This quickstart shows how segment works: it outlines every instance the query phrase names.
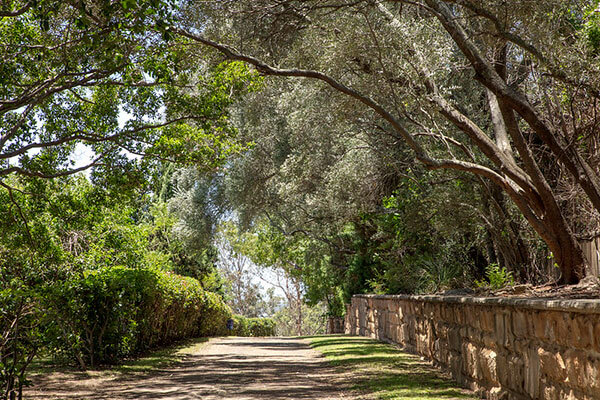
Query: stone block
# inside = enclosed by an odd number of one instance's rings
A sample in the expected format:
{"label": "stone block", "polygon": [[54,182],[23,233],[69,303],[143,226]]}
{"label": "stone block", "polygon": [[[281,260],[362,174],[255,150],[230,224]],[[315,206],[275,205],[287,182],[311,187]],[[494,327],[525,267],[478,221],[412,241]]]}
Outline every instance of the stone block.
{"label": "stone block", "polygon": [[558,389],[554,386],[546,384],[542,384],[541,391],[541,399],[544,400],[561,400],[560,395],[560,389]]}
{"label": "stone block", "polygon": [[497,350],[498,349],[498,345],[495,336],[487,332],[482,334],[481,341],[486,348],[491,348],[489,349]]}
{"label": "stone block", "polygon": [[459,325],[464,326],[465,324],[464,310],[460,307],[455,307],[454,310],[454,322]]}
{"label": "stone block", "polygon": [[434,318],[435,308],[433,304],[431,303],[426,303],[423,305],[423,309],[422,316],[432,319]]}
{"label": "stone block", "polygon": [[468,316],[468,326],[477,330],[481,330],[480,309],[482,308],[478,306],[470,306],[466,309],[466,313]]}
{"label": "stone block", "polygon": [[532,314],[532,321],[534,334],[536,338],[544,341],[546,337],[545,333],[546,323],[546,312],[536,312]]}
{"label": "stone block", "polygon": [[498,379],[497,370],[497,353],[490,349],[484,349],[479,352],[479,364],[481,371],[481,375],[484,382],[486,386],[495,386],[499,383]]}
{"label": "stone block", "polygon": [[436,340],[434,344],[435,356],[436,360],[441,364],[447,366],[449,362],[449,353],[450,353],[447,342],[445,340],[439,339],[437,340]]}
{"label": "stone block", "polygon": [[494,312],[490,309],[485,309],[481,308],[480,313],[480,326],[483,331],[491,333],[495,331],[495,316]]}
{"label": "stone block", "polygon": [[504,389],[500,387],[492,387],[488,392],[488,397],[487,395],[488,400],[509,400],[509,393]]}
{"label": "stone block", "polygon": [[588,400],[587,396],[583,395],[585,394],[578,393],[572,389],[562,389],[560,395],[560,399],[563,400]]}
{"label": "stone block", "polygon": [[405,311],[405,304],[404,302],[400,302],[397,313],[398,313],[398,316],[399,320],[403,320],[404,319]]}
{"label": "stone block", "polygon": [[435,308],[434,317],[433,315],[434,320],[441,320],[444,318],[443,305],[438,303],[439,304],[435,304]]}
{"label": "stone block", "polygon": [[417,321],[414,316],[412,316],[408,319],[408,323],[409,333],[412,337],[415,337],[418,331],[417,326]]}
{"label": "stone block", "polygon": [[496,355],[496,371],[500,385],[504,387],[509,387],[509,375],[512,373],[509,369],[509,364],[508,359],[506,354],[501,353]]}
{"label": "stone block", "polygon": [[386,306],[387,304],[387,310],[393,313],[397,312],[398,306],[397,302],[394,300],[390,300],[387,300]]}
{"label": "stone block", "polygon": [[589,392],[595,394],[597,400],[600,400],[600,359],[588,359],[588,361],[586,364],[586,369],[585,376],[587,384],[587,388]]}
{"label": "stone block", "polygon": [[537,350],[535,349],[529,349],[525,356],[525,372],[524,376],[525,380],[525,392],[535,399],[539,397],[540,379],[540,362]]}
{"label": "stone block", "polygon": [[581,349],[589,349],[593,344],[594,339],[592,318],[585,315],[575,315],[571,320],[571,329],[570,333],[567,337],[569,345]]}
{"label": "stone block", "polygon": [[522,338],[528,337],[528,330],[529,320],[526,313],[521,311],[516,311],[511,314],[512,326],[512,331],[515,337]]}
{"label": "stone block", "polygon": [[506,341],[506,321],[505,317],[503,313],[497,313],[495,316],[495,333],[496,339],[499,344],[504,346],[504,344]]}
{"label": "stone block", "polygon": [[584,351],[571,349],[566,351],[564,354],[564,360],[566,367],[566,383],[571,387],[586,388],[588,385],[588,381],[587,374],[589,369],[588,364],[588,356]]}
{"label": "stone block", "polygon": [[453,309],[452,305],[446,304],[442,304],[442,308],[441,309],[442,315],[441,319],[442,319],[448,323],[452,323],[454,322],[453,317]]}
{"label": "stone block", "polygon": [[423,305],[422,303],[414,302],[411,304],[412,314],[415,315],[423,315]]}
{"label": "stone block", "polygon": [[416,338],[416,345],[417,353],[429,357],[431,352],[430,351],[428,338],[426,334],[418,334]]}
{"label": "stone block", "polygon": [[508,363],[507,377],[508,383],[507,387],[513,390],[518,393],[525,393],[525,362],[521,357],[513,356],[508,357]]}
{"label": "stone block", "polygon": [[448,327],[443,321],[439,320],[435,320],[433,323],[433,327],[435,332],[438,337],[446,338],[447,337]]}
{"label": "stone block", "polygon": [[519,340],[515,340],[512,345],[512,352],[516,354],[524,354],[528,350],[531,345],[530,341],[525,339],[521,339]]}
{"label": "stone block", "polygon": [[450,350],[455,351],[460,351],[462,347],[462,338],[460,334],[460,332],[458,328],[450,328],[448,331],[448,342]]}
{"label": "stone block", "polygon": [[479,349],[472,343],[465,343],[463,346],[463,357],[466,375],[472,379],[481,380],[482,377],[481,370],[479,363]]}
{"label": "stone block", "polygon": [[566,366],[562,356],[559,352],[548,351],[542,348],[538,348],[538,354],[540,362],[540,369],[542,374],[548,377],[549,381],[555,382],[559,383],[565,381],[567,374]]}
{"label": "stone block", "polygon": [[543,312],[539,312],[533,319],[535,336],[546,343],[553,344],[559,344],[568,346],[569,342],[569,337],[571,333],[571,322],[567,312],[545,311]]}
{"label": "stone block", "polygon": [[554,331],[554,337],[555,343],[567,346],[571,344],[571,339],[576,332],[573,330],[575,329],[574,322],[571,317],[570,313],[562,312],[554,312],[550,313],[550,319],[552,319]]}
{"label": "stone block", "polygon": [[600,353],[600,318],[596,317],[595,320],[592,325],[593,325],[593,339],[594,337],[593,344],[594,350],[598,353]]}
{"label": "stone block", "polygon": [[453,378],[457,379],[460,376],[464,375],[465,371],[463,360],[460,353],[454,352],[450,352],[448,358],[448,364],[450,368]]}
{"label": "stone block", "polygon": [[407,323],[399,325],[399,335],[398,339],[400,343],[405,345],[409,343],[410,343],[409,327]]}
{"label": "stone block", "polygon": [[467,327],[467,334],[468,340],[477,343],[481,343],[482,341],[482,333],[479,329],[471,327]]}

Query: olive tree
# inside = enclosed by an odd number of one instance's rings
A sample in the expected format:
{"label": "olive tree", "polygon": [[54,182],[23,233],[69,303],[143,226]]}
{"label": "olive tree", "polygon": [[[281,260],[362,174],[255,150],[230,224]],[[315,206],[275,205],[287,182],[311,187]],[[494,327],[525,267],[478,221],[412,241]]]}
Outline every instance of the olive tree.
{"label": "olive tree", "polygon": [[170,30],[202,46],[215,48],[227,58],[250,63],[263,75],[306,78],[323,82],[332,90],[353,100],[380,118],[382,131],[394,136],[412,150],[415,161],[430,170],[450,170],[467,172],[503,191],[547,245],[561,270],[563,282],[574,283],[585,277],[587,262],[576,239],[596,233],[600,208],[600,188],[597,166],[596,112],[598,76],[593,64],[597,53],[594,40],[596,2],[547,0],[516,5],[492,0],[483,2],[428,0],[414,2],[394,1],[323,1],[284,1],[197,3],[203,11],[203,30],[195,29],[191,20],[173,26]]}

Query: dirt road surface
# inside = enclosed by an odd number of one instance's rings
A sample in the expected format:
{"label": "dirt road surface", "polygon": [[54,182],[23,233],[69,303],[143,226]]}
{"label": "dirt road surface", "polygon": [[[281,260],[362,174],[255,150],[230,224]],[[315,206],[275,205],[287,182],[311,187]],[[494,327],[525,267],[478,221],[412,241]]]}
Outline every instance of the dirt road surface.
{"label": "dirt road surface", "polygon": [[246,400],[303,399],[319,400],[324,399],[354,399],[348,394],[343,394],[334,382],[340,378],[332,373],[325,360],[302,339],[292,338],[235,338],[215,338],[175,365],[142,375],[124,376],[100,376],[96,378],[70,376],[64,373],[52,373],[35,379],[35,386],[25,393],[26,399],[86,399],[90,400],[109,399],[162,399],[200,399],[205,400],[228,399]]}

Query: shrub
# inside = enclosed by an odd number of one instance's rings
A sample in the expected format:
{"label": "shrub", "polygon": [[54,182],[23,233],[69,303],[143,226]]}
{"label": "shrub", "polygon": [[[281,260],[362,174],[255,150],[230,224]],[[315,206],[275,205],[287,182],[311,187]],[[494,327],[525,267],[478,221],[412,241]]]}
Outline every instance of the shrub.
{"label": "shrub", "polygon": [[200,320],[205,310],[208,295],[196,279],[160,271],[154,273],[157,277],[155,288],[149,288],[150,297],[140,304],[138,312],[138,319],[141,325],[139,330],[140,342],[139,349],[148,348],[186,338],[200,335]]}
{"label": "shrub", "polygon": [[490,264],[486,269],[486,277],[488,280],[488,282],[484,281],[477,281],[475,282],[478,287],[487,287],[493,290],[500,289],[505,287],[514,285],[515,281],[512,272],[507,271],[505,267],[501,268],[496,264]]}
{"label": "shrub", "polygon": [[249,318],[238,315],[233,316],[234,322],[234,328],[231,334],[237,336],[253,337],[266,336],[275,336],[275,323],[273,319],[269,318]]}
{"label": "shrub", "polygon": [[46,298],[48,315],[52,321],[50,335],[54,352],[77,361],[81,368],[104,363],[113,363],[151,347],[166,344],[180,339],[202,335],[214,335],[223,333],[226,321],[232,313],[218,295],[204,291],[200,283],[195,279],[155,270],[110,267],[87,272],[81,277],[57,284],[50,289]]}
{"label": "shrub", "polygon": [[227,335],[228,333],[226,325],[228,319],[232,318],[232,313],[230,307],[226,305],[218,294],[206,292],[206,299],[203,310],[201,314],[199,322],[200,336],[216,336]]}

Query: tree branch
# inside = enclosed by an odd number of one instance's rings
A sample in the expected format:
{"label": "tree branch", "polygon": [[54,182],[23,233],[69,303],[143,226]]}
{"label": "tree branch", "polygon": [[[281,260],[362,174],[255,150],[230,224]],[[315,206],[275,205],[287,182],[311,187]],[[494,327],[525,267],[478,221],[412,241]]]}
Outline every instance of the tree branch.
{"label": "tree branch", "polygon": [[29,10],[31,6],[32,5],[30,1],[28,1],[20,8],[16,10],[12,11],[0,10],[0,17],[15,17],[23,14]]}

